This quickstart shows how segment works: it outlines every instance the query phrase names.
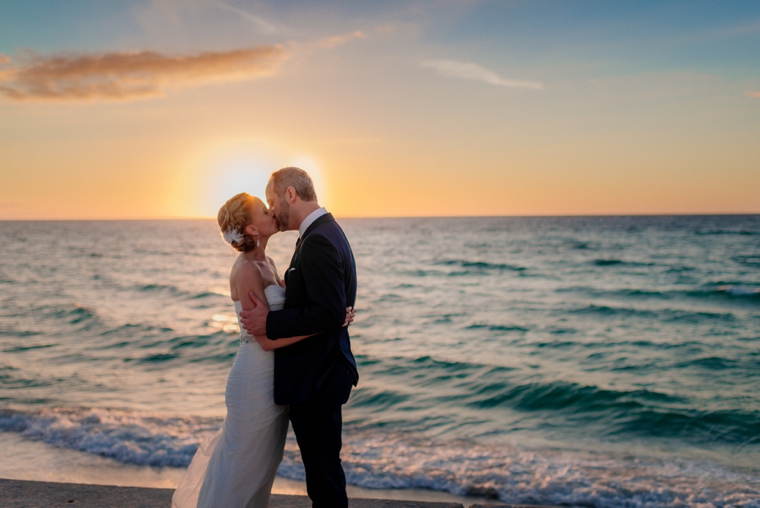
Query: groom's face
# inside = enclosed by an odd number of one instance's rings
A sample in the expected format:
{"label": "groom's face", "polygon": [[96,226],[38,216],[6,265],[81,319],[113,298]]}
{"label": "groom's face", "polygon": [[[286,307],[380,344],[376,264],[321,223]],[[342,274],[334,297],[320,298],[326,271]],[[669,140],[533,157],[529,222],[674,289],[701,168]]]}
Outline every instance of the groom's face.
{"label": "groom's face", "polygon": [[273,181],[271,179],[268,183],[265,194],[269,208],[273,213],[277,221],[279,230],[284,231],[288,230],[289,216],[290,207],[286,200],[277,195],[274,189]]}

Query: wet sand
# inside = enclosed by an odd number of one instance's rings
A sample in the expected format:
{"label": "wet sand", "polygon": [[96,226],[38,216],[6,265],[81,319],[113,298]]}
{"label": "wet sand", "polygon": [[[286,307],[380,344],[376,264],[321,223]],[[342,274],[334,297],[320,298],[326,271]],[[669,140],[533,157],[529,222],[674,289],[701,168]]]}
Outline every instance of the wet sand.
{"label": "wet sand", "polygon": [[[83,508],[154,508],[170,506],[173,489],[134,487],[121,487],[115,486],[0,479],[0,505],[4,508],[43,508],[63,506],[71,506]],[[349,505],[353,508],[464,508],[463,504],[451,502],[432,502],[397,500],[352,498]],[[311,504],[307,496],[273,494],[270,508],[309,508]],[[503,508],[515,507],[518,505],[497,505]],[[484,505],[474,504],[470,508],[479,508]]]}

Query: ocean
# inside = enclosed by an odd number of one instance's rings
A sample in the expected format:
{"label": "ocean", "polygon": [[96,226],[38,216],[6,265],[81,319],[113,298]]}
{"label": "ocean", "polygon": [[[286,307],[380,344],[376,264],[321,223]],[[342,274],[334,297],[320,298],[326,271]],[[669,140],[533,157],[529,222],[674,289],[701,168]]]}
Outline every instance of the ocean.
{"label": "ocean", "polygon": [[[361,378],[345,408],[343,462],[349,484],[367,489],[424,489],[512,502],[593,507],[698,506],[760,507],[760,216],[728,216],[339,219],[355,251],[359,282],[356,320],[350,329]],[[178,221],[0,222],[0,431],[15,442],[101,457],[121,464],[179,471],[188,465],[200,441],[218,428],[224,416],[224,385],[238,346],[238,328],[226,280],[235,254],[223,243],[213,220]],[[286,233],[273,236],[268,250],[282,272],[286,268],[297,236]],[[284,479],[304,479],[296,443],[290,436],[279,474]]]}

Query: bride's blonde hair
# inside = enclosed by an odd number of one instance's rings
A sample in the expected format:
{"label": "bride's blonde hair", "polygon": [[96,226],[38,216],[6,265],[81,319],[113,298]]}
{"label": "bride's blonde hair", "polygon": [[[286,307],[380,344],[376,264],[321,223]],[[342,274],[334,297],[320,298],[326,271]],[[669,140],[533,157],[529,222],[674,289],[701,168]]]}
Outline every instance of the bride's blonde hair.
{"label": "bride's blonde hair", "polygon": [[231,197],[220,209],[217,218],[218,224],[221,232],[226,241],[236,250],[242,252],[253,250],[256,245],[256,239],[252,236],[245,233],[245,229],[252,221],[252,206],[255,198],[244,192]]}

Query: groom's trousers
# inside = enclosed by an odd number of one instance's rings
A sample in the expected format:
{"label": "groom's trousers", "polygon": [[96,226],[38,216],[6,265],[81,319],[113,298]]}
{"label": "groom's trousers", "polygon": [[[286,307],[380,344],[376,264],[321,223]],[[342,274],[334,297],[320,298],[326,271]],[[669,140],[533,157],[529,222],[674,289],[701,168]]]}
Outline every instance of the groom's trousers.
{"label": "groom's trousers", "polygon": [[354,378],[342,360],[336,359],[330,369],[322,384],[311,398],[303,402],[291,404],[289,412],[291,421],[301,453],[306,473],[307,492],[312,501],[313,508],[348,508],[345,476],[341,465],[340,454],[342,443],[342,422],[341,407],[348,401]]}

